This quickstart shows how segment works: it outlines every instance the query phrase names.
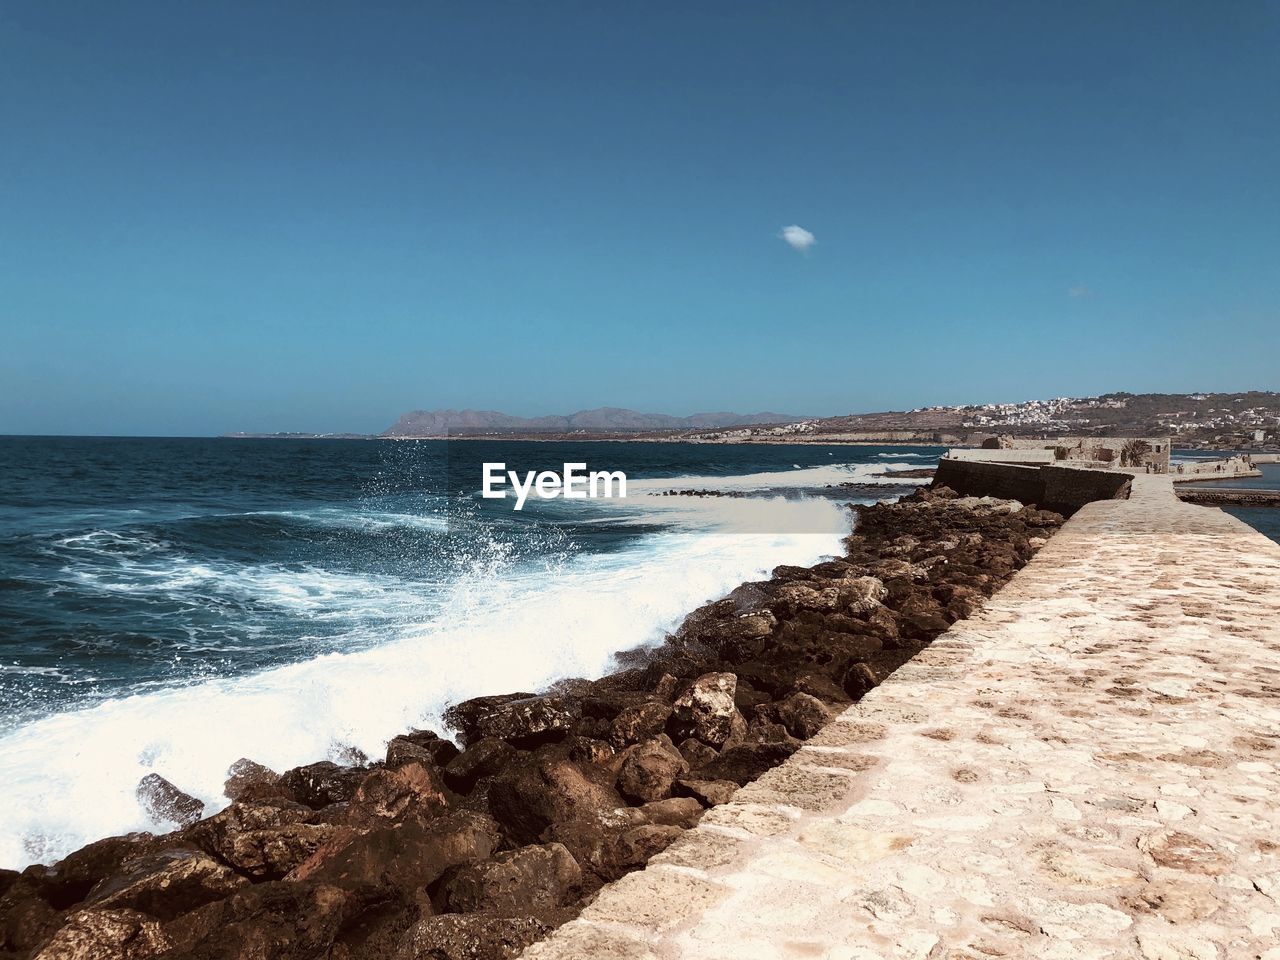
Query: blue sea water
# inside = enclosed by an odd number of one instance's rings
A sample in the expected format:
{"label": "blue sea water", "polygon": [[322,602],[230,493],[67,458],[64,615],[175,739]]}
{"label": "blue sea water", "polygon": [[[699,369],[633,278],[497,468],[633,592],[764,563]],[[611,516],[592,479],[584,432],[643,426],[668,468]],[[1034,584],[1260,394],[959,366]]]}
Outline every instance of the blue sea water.
{"label": "blue sea water", "polygon": [[[1280,542],[1280,509],[1269,507],[1229,507],[1226,511],[1252,526],[1273,540]],[[1280,464],[1262,464],[1257,467],[1263,476],[1216,481],[1196,481],[1194,486],[1208,488],[1218,487],[1280,490]]]}
{"label": "blue sea water", "polygon": [[[485,693],[539,688],[566,676],[600,676],[619,651],[659,641],[690,609],[781,563],[811,563],[836,552],[851,523],[846,503],[875,497],[834,486],[846,482],[882,484],[886,494],[905,483],[874,474],[933,463],[938,449],[786,445],[45,438],[0,438],[0,805],[0,867],[50,860],[100,836],[151,828],[133,793],[140,776],[157,771],[217,809],[227,765],[244,755],[281,769],[356,747],[376,755],[389,737],[411,726],[436,726],[447,703]],[[517,514],[509,501],[480,499],[481,463],[498,460],[521,472],[576,462],[628,474],[627,499],[532,502]],[[724,497],[658,496],[669,489],[719,491]]]}

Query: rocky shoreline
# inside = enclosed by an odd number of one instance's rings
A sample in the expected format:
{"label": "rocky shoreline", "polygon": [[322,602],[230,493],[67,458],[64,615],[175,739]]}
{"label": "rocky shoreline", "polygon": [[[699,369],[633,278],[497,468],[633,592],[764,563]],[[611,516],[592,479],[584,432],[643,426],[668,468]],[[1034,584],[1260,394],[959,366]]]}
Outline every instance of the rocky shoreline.
{"label": "rocky shoreline", "polygon": [[140,797],[156,817],[188,824],[168,835],[134,834],[92,843],[54,865],[0,872],[0,957],[48,960],[143,960],[155,957],[365,960],[499,960],[513,955],[578,913],[603,885],[643,865],[738,788],[787,758],[828,721],[1007,582],[1062,522],[1062,517],[1009,501],[966,497],[941,489],[919,491],[896,502],[856,508],[859,519],[842,558],[808,567],[778,567],[768,581],[747,584],[694,612],[660,647],[622,654],[620,671],[595,681],[569,680],[542,694],[514,693],[468,700],[446,712],[458,744],[423,730],[392,738],[383,761],[352,755],[349,763],[319,762],[278,774],[246,759],[233,764],[226,786],[232,805],[205,820],[199,803],[156,775],[139,784]]}

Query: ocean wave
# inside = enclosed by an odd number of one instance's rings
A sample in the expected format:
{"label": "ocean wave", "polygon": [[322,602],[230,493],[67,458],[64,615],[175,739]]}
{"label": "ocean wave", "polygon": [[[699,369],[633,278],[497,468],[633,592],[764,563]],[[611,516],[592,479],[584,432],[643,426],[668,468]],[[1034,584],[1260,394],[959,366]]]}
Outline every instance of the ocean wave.
{"label": "ocean wave", "polygon": [[[669,531],[644,538],[625,551],[571,557],[541,569],[466,576],[450,585],[433,620],[400,629],[380,643],[355,652],[334,653],[236,678],[218,679],[129,696],[36,720],[0,737],[0,801],[9,813],[0,829],[0,865],[13,866],[52,860],[98,837],[151,828],[133,794],[139,778],[156,771],[205,801],[209,813],[226,804],[221,787],[227,765],[245,755],[280,770],[329,755],[339,746],[354,746],[378,756],[388,738],[414,725],[440,728],[439,716],[448,703],[482,694],[541,687],[566,676],[598,676],[609,670],[615,652],[660,641],[690,610],[746,580],[761,578],[778,563],[806,564],[835,553],[850,524],[847,512],[831,501],[812,501],[803,509],[827,512],[823,532],[777,532],[713,538],[700,531]],[[318,571],[292,572],[282,581],[253,583],[250,590],[287,595],[311,583],[329,590],[345,589]],[[180,575],[187,578],[224,577],[227,573],[198,565]]]}
{"label": "ocean wave", "polygon": [[339,608],[349,615],[354,603],[374,613],[390,605],[421,602],[422,586],[395,578],[331,571],[312,566],[293,568],[277,565],[246,566],[175,558],[156,564],[123,563],[113,567],[69,568],[63,572],[82,591],[115,594],[150,594],[169,599],[186,600],[197,599],[195,595],[303,611]]}
{"label": "ocean wave", "polygon": [[309,510],[252,511],[243,516],[280,518],[318,526],[364,531],[382,532],[401,529],[440,532],[446,531],[449,527],[449,520],[446,516],[353,510],[345,507],[334,507]]}

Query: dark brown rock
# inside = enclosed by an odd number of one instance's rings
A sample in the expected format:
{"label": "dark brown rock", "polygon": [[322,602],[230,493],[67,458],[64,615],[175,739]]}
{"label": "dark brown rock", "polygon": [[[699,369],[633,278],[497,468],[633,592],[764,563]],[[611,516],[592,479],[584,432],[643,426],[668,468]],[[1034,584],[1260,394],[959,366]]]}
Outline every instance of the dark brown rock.
{"label": "dark brown rock", "polygon": [[721,746],[729,736],[736,709],[734,701],[737,679],[734,673],[721,672],[702,675],[682,694],[677,698],[673,706],[673,721],[680,737],[691,736],[712,746]]}
{"label": "dark brown rock", "polygon": [[339,828],[333,825],[308,822],[315,816],[309,807],[280,799],[274,803],[254,802],[236,802],[217,814],[191,828],[186,835],[187,839],[240,873],[256,880],[282,878],[337,835]]}
{"label": "dark brown rock", "polygon": [[173,955],[189,960],[309,960],[327,956],[340,930],[362,910],[362,902],[349,891],[323,883],[268,881],[243,888],[230,897],[206,905],[164,924],[164,934],[173,942]]}
{"label": "dark brown rock", "polygon": [[641,867],[653,856],[663,851],[685,832],[685,828],[673,825],[646,824],[631,828],[621,833],[613,843],[611,854],[617,873]]}
{"label": "dark brown rock", "polygon": [[378,892],[411,900],[417,898],[449,869],[471,861],[491,857],[501,842],[501,830],[493,818],[470,811],[459,811],[429,822],[411,819],[365,833],[349,831],[322,847],[289,875],[288,880],[320,882],[369,895]]}
{"label": "dark brown rock", "polygon": [[696,800],[706,807],[715,806],[729,801],[739,787],[738,783],[728,780],[710,780],[682,779],[673,784],[673,792],[678,796],[687,796]]}
{"label": "dark brown rock", "polygon": [[141,779],[135,792],[139,802],[152,820],[161,823],[173,823],[183,826],[193,823],[199,819],[204,809],[203,802],[185,793],[159,774],[151,773]]}
{"label": "dark brown rock", "polygon": [[136,910],[161,920],[168,920],[208,903],[226,897],[249,882],[199,849],[171,849],[129,861],[122,869],[96,886],[85,901],[85,907],[103,910]]}
{"label": "dark brown rock", "polygon": [[48,940],[62,923],[62,912],[53,907],[41,897],[36,885],[25,873],[12,882],[0,901],[0,956],[27,957]]}
{"label": "dark brown rock", "polygon": [[691,768],[698,767],[708,763],[718,755],[718,751],[694,738],[688,738],[679,744],[679,750]]}
{"label": "dark brown rock", "polygon": [[920,640],[930,640],[948,628],[951,623],[940,604],[930,596],[917,594],[904,601],[898,608],[898,621],[900,633],[908,638]]}
{"label": "dark brown rock", "polygon": [[322,761],[286,771],[281,778],[281,784],[292,798],[314,809],[318,809],[336,803],[350,801],[370,771],[367,767],[342,766],[330,761]]}
{"label": "dark brown rock", "polygon": [[605,741],[581,736],[572,736],[567,739],[566,743],[569,748],[568,758],[579,764],[586,764],[605,765],[610,763],[616,755],[614,747]]}
{"label": "dark brown rock", "polygon": [[651,700],[641,704],[623,709],[612,722],[609,740],[614,747],[621,747],[647,739],[662,732],[672,712],[672,706],[660,700]]}
{"label": "dark brown rock", "polygon": [[501,739],[518,746],[531,746],[561,737],[568,732],[580,715],[578,701],[565,695],[537,696],[523,695],[475,698],[450,707],[444,714],[445,722],[457,730],[465,746],[485,738]]}
{"label": "dark brown rock", "polygon": [[622,799],[612,787],[612,774],[591,765],[578,765],[550,747],[537,752],[520,756],[494,779],[490,791],[490,808],[495,818],[520,842],[535,842],[546,828],[555,822],[590,819],[599,813],[622,806]]}
{"label": "dark brown rock", "polygon": [[698,780],[728,780],[744,786],[788,757],[798,748],[798,744],[793,743],[768,743],[746,744],[730,748],[696,771]]}
{"label": "dark brown rock", "polygon": [[664,734],[637,745],[631,749],[623,763],[618,778],[618,789],[629,799],[642,803],[661,799],[668,796],[673,782],[690,769],[684,758]]}
{"label": "dark brown rock", "polygon": [[501,739],[487,738],[475,742],[451,760],[444,768],[444,777],[449,786],[458,791],[469,791],[481,777],[493,775],[503,769],[515,754],[515,749]]}
{"label": "dark brown rock", "polygon": [[451,741],[443,739],[430,730],[415,730],[395,737],[388,742],[386,757],[386,766],[393,767],[414,761],[428,763],[444,768],[460,751]]}
{"label": "dark brown rock", "polygon": [[391,960],[513,960],[529,945],[545,936],[553,927],[554,923],[531,916],[496,916],[484,914],[445,914],[424,918],[406,932]]}
{"label": "dark brown rock", "polygon": [[649,824],[678,827],[685,829],[693,827],[701,818],[704,811],[703,805],[692,796],[680,796],[649,802],[636,809]]}
{"label": "dark brown rock", "polygon": [[147,960],[169,949],[171,942],[155,919],[133,910],[117,909],[91,909],[76,912],[67,917],[65,924],[39,953],[39,960]]}
{"label": "dark brown rock", "polygon": [[153,852],[157,846],[157,838],[148,833],[135,833],[106,839],[89,844],[51,866],[33,865],[22,873],[25,882],[29,882],[39,891],[39,895],[57,910],[67,909],[84,900],[95,885],[118,870],[125,861]]}
{"label": "dark brown rock", "polygon": [[280,783],[280,775],[265,766],[247,758],[242,758],[232,763],[228,769],[224,787],[224,794],[233,801],[243,799],[259,799],[284,795],[284,789]]}
{"label": "dark brown rock", "polygon": [[452,870],[441,884],[441,901],[447,912],[536,913],[544,909],[561,907],[574,898],[581,882],[581,869],[567,849],[560,843],[524,847],[499,854],[487,860],[470,863]]}
{"label": "dark brown rock", "polygon": [[843,687],[847,694],[856,701],[880,683],[881,678],[876,670],[867,664],[863,663],[853,664],[845,674],[842,681]]}
{"label": "dark brown rock", "polygon": [[794,682],[793,687],[797,692],[806,693],[826,703],[843,703],[848,701],[847,695],[840,684],[824,673],[813,672],[799,676]]}
{"label": "dark brown rock", "polygon": [[804,740],[815,736],[826,724],[830,718],[830,714],[825,705],[817,698],[804,693],[795,693],[777,704],[774,710],[774,714],[792,736]]}
{"label": "dark brown rock", "polygon": [[350,802],[346,820],[354,825],[365,827],[410,816],[415,816],[427,819],[442,815],[450,806],[450,792],[446,786],[441,772],[434,764],[412,761],[391,769],[374,770],[361,782]]}

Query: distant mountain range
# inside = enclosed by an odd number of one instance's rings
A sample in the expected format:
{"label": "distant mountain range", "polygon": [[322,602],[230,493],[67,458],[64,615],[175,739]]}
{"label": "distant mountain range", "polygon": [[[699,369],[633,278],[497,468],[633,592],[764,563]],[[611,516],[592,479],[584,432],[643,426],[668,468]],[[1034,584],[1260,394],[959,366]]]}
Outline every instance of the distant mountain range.
{"label": "distant mountain range", "polygon": [[771,412],[744,414],[725,412],[700,413],[685,417],[640,412],[623,408],[604,407],[570,414],[526,418],[488,410],[420,410],[408,412],[381,435],[385,437],[435,437],[469,435],[554,434],[590,433],[595,434],[641,433],[655,431],[718,429],[739,426],[788,423],[804,419],[795,415]]}

